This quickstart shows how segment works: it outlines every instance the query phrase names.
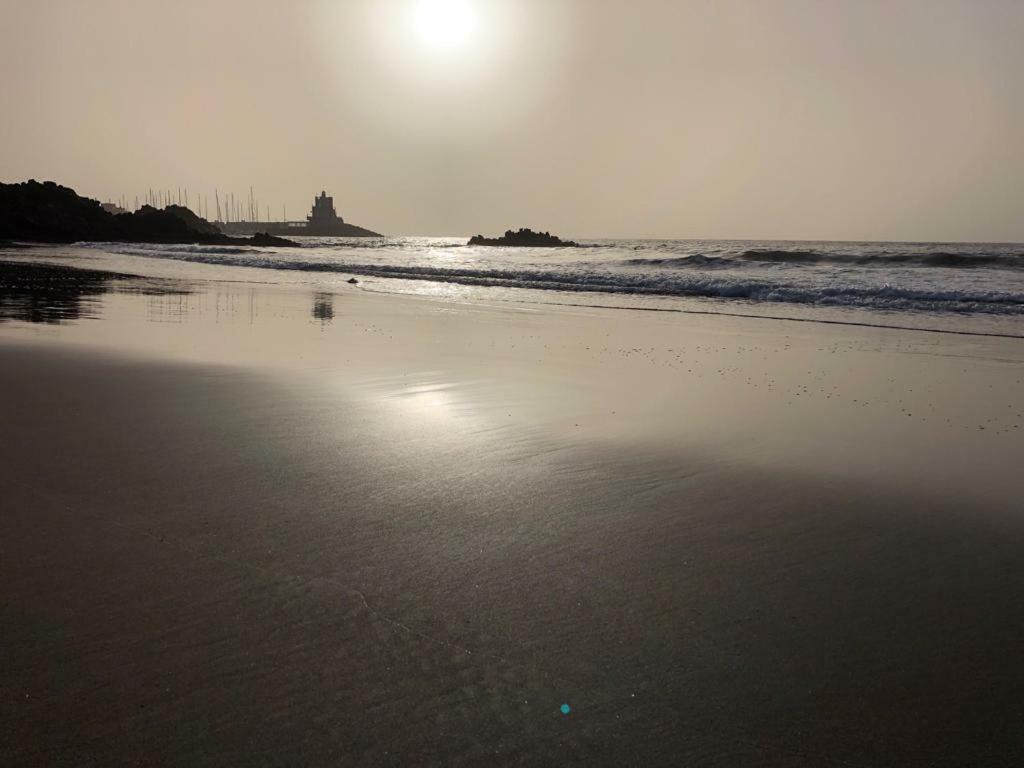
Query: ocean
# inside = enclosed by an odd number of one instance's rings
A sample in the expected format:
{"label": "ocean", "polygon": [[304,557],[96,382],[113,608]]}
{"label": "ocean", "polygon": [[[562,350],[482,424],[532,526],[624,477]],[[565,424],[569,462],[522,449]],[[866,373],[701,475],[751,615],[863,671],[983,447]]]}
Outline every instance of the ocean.
{"label": "ocean", "polygon": [[319,290],[355,276],[363,290],[417,294],[450,299],[593,305],[671,311],[721,313],[1016,336],[1024,333],[1024,244],[685,240],[578,240],[582,247],[552,249],[467,247],[465,237],[392,237],[370,240],[301,238],[301,250],[189,245],[95,244],[70,249],[69,255],[84,256],[91,266],[151,274],[156,261],[212,265],[220,277],[240,279],[258,269],[262,280],[311,283]]}

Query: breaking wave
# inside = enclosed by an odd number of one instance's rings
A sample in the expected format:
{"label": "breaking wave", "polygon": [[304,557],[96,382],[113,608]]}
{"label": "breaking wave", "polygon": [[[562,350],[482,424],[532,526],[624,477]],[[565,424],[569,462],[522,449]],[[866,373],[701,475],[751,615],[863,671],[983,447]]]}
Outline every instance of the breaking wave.
{"label": "breaking wave", "polygon": [[699,253],[690,255],[647,258],[633,258],[626,260],[626,264],[675,267],[722,268],[744,264],[795,265],[827,264],[841,266],[954,268],[958,269],[993,268],[1024,270],[1024,253],[987,252],[961,253],[942,251],[915,253],[843,253],[799,250],[750,249],[735,254],[708,256]]}
{"label": "breaking wave", "polygon": [[[121,252],[211,264],[419,281],[430,281],[473,286],[677,297],[691,297],[884,310],[1024,315],[1024,293],[967,284],[940,288],[925,284],[872,284],[859,281],[840,283],[831,280],[799,281],[773,279],[768,274],[732,273],[713,270],[706,272],[682,272],[670,269],[596,269],[593,265],[555,264],[549,269],[527,264],[521,267],[431,266],[421,264],[341,263],[335,258],[301,258],[301,252],[289,252],[191,246],[159,250],[144,249]],[[684,259],[706,267],[721,260],[697,255],[671,259],[629,260],[630,265],[674,266]],[[775,259],[780,252],[792,256],[794,252],[747,251]]]}

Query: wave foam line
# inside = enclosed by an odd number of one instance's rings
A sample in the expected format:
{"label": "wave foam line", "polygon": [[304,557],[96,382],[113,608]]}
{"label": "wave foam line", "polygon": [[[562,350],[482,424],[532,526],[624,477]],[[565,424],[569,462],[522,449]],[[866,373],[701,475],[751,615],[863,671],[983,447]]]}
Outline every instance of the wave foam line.
{"label": "wave foam line", "polygon": [[571,272],[528,269],[479,269],[436,267],[416,265],[358,264],[287,259],[275,252],[247,251],[243,254],[221,253],[209,249],[198,251],[161,251],[141,249],[121,251],[137,255],[211,264],[318,273],[349,274],[383,278],[440,282],[485,287],[522,288],[559,291],[727,299],[823,306],[857,307],[870,309],[1018,315],[1024,314],[1024,294],[998,291],[977,291],[918,289],[893,286],[833,285],[828,287],[781,283],[771,280],[718,274],[713,276],[590,270]]}

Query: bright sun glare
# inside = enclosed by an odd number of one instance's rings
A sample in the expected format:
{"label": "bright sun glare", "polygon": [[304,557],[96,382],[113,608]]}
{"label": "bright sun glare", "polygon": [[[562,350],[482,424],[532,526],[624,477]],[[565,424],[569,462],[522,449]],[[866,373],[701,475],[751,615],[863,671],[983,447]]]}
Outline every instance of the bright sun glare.
{"label": "bright sun glare", "polygon": [[413,13],[413,20],[418,37],[428,48],[439,51],[451,51],[464,47],[476,28],[477,20],[475,9],[469,0],[417,0]]}

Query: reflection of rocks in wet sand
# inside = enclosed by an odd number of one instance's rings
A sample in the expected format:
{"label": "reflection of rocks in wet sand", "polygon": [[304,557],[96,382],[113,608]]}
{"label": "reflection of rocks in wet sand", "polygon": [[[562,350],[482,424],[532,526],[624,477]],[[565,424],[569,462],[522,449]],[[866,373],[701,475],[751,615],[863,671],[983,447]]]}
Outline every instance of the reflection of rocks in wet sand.
{"label": "reflection of rocks in wet sand", "polygon": [[122,277],[116,274],[43,265],[12,263],[0,263],[0,320],[16,320],[35,323],[55,323],[95,316],[97,297],[108,291],[108,283]]}
{"label": "reflection of rocks in wet sand", "polygon": [[319,293],[314,296],[314,302],[312,312],[313,318],[324,324],[330,323],[334,319],[333,298],[333,294],[327,293]]}
{"label": "reflection of rocks in wet sand", "polygon": [[134,292],[149,295],[188,294],[188,290],[176,283],[163,286],[160,281],[152,279],[141,280],[130,275],[73,268],[55,265],[14,262],[0,262],[0,322],[7,320],[52,324],[97,317],[99,313],[99,297],[108,292]]}
{"label": "reflection of rocks in wet sand", "polygon": [[578,247],[578,244],[572,241],[564,241],[548,232],[535,232],[528,228],[522,228],[517,231],[507,230],[503,236],[498,238],[487,238],[481,235],[474,235],[467,245],[529,247]]}

